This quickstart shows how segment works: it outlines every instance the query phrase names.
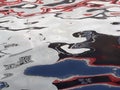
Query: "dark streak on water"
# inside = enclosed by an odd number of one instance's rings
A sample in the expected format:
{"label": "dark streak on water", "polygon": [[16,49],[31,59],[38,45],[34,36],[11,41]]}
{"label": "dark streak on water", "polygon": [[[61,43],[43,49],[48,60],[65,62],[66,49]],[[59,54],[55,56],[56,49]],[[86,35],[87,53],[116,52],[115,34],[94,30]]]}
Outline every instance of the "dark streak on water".
{"label": "dark streak on water", "polygon": [[30,7],[23,7],[28,4],[20,4],[22,5],[17,5],[6,7],[4,8],[16,8],[27,9],[31,9],[39,7],[37,6],[39,5],[33,4],[35,5],[31,4],[34,6]]}
{"label": "dark streak on water", "polygon": [[32,22],[24,23],[25,25],[29,25],[38,23],[38,21],[34,21],[36,22]]}
{"label": "dark streak on water", "polygon": [[120,22],[113,22],[110,24],[115,25],[120,25]]}
{"label": "dark streak on water", "polygon": [[27,30],[31,29],[32,30],[38,30],[46,28],[47,27],[31,27],[18,29],[11,29],[8,27],[6,27],[0,26],[0,30],[4,30],[15,31]]}
{"label": "dark streak on water", "polygon": [[0,21],[0,23],[5,23],[10,21],[8,20],[4,21]]}
{"label": "dark streak on water", "polygon": [[63,1],[55,3],[47,4],[43,6],[55,6],[63,4],[69,4],[75,2],[77,0],[63,0]]}
{"label": "dark streak on water", "polygon": [[104,13],[106,13],[110,12],[108,13],[112,12],[106,9],[108,8],[102,8],[98,9],[90,9],[85,12],[90,12],[99,11],[100,13],[90,16],[86,17],[84,17],[78,18],[80,17],[76,18],[66,18],[68,17],[65,18],[60,15],[65,14],[63,13],[57,13],[55,16],[55,17],[63,19],[70,19],[77,20],[90,18],[97,19],[107,19],[109,17],[115,17],[113,16],[109,16]]}

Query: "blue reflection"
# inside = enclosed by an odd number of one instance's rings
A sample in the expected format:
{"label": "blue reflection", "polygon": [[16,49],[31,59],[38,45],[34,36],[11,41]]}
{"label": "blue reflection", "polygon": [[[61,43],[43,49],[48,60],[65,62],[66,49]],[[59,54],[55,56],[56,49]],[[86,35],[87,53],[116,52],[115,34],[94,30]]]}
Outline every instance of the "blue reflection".
{"label": "blue reflection", "polygon": [[[85,61],[81,61],[69,59],[68,60],[58,63],[57,63],[50,65],[40,65],[36,66],[28,67],[24,72],[25,75],[40,76],[49,77],[53,77],[64,78],[75,75],[89,75],[104,74],[113,73],[113,68],[109,67],[91,67],[87,65]],[[118,73],[120,73],[119,71]]]}
{"label": "blue reflection", "polygon": [[81,87],[83,88],[71,89],[74,90],[120,90],[120,88],[118,87],[112,87],[100,85],[93,85],[93,86]]}

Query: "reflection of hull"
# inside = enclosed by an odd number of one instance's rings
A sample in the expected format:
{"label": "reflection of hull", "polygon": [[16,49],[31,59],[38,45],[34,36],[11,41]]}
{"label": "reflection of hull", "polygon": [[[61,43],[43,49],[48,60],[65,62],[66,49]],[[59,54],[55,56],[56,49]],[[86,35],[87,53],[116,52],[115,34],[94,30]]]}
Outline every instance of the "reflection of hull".
{"label": "reflection of hull", "polygon": [[[89,60],[90,63],[88,64],[92,65],[96,65],[94,66],[98,65],[101,66],[99,65],[116,66],[120,66],[120,54],[119,56],[120,50],[120,37],[118,36],[107,35],[98,33],[94,31],[86,31],[82,32],[78,32],[73,34],[74,37],[79,37],[80,34],[82,37],[86,37],[87,40],[83,42],[77,43],[52,43],[48,46],[51,48],[52,48],[58,52],[59,56],[59,61],[64,59],[65,60],[67,58],[76,58],[82,60],[84,59]],[[86,51],[82,53],[74,54],[68,52],[61,48],[61,47],[65,45],[69,45],[68,49],[71,49],[76,50],[74,49],[89,48],[90,50],[91,51]]]}
{"label": "reflection of hull", "polygon": [[75,77],[65,80],[56,80],[52,83],[60,90],[68,90],[72,88],[83,87],[84,86],[95,85],[99,84],[99,85],[103,84],[101,85],[111,85],[117,87],[115,86],[119,87],[120,85],[120,78],[117,77],[113,75],[100,75],[96,76],[92,76],[80,77],[82,76]]}

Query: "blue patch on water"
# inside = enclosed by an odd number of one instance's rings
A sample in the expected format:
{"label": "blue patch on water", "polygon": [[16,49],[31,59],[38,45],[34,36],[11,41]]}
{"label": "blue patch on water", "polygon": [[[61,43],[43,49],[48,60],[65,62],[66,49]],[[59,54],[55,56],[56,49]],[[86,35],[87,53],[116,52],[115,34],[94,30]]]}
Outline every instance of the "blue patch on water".
{"label": "blue patch on water", "polygon": [[120,88],[118,87],[112,87],[100,85],[94,85],[92,86],[88,86],[80,88],[74,89],[71,90],[120,90]]}
{"label": "blue patch on water", "polygon": [[5,88],[10,86],[5,82],[0,82],[0,90],[4,88]]}
{"label": "blue patch on water", "polygon": [[81,61],[73,60],[70,59],[62,62],[49,65],[40,65],[34,66],[27,68],[24,72],[25,75],[40,76],[49,77],[53,77],[64,78],[69,77],[75,75],[89,75],[104,74],[113,73],[113,68],[109,67],[91,67],[87,65],[85,61]]}

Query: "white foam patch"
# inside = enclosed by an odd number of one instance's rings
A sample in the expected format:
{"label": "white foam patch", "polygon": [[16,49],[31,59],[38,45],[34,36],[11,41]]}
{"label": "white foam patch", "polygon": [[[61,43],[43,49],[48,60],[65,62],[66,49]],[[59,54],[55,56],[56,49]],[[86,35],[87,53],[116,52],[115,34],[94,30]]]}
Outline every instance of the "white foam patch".
{"label": "white foam patch", "polygon": [[76,54],[77,54],[81,53],[91,50],[86,48],[74,49],[68,49],[69,45],[65,45],[61,47],[61,48],[69,53]]}

